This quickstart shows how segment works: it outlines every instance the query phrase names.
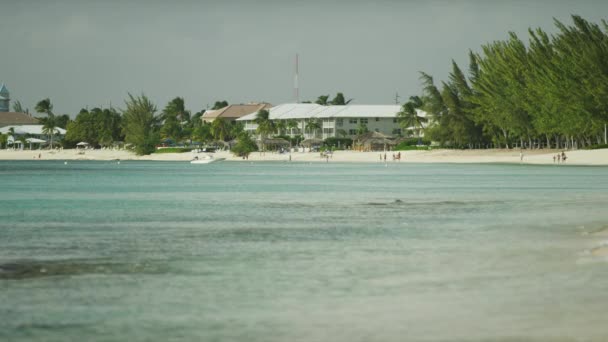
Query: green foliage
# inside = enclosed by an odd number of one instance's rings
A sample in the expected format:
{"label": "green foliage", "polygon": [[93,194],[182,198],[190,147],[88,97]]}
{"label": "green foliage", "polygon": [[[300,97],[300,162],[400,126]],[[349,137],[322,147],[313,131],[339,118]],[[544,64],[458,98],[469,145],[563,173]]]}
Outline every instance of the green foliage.
{"label": "green foliage", "polygon": [[367,125],[363,123],[359,123],[358,127],[357,128],[357,135],[361,135],[366,133],[369,132],[368,126]]}
{"label": "green foliage", "polygon": [[129,99],[125,101],[126,108],[123,112],[123,131],[125,135],[125,142],[133,144],[135,152],[139,155],[149,154],[155,151],[155,146],[160,142],[159,124],[159,120],[155,115],[157,108],[145,95],[135,97],[129,93]]}
{"label": "green foliage", "polygon": [[21,103],[19,102],[21,101],[15,101],[13,105],[13,108],[14,112],[24,113],[29,114],[29,109],[25,108],[25,109],[23,108]]}
{"label": "green foliage", "polygon": [[246,157],[252,152],[257,151],[257,146],[255,142],[246,132],[243,132],[238,135],[237,142],[232,148],[232,153],[238,156],[242,157]]}
{"label": "green foliage", "polygon": [[70,119],[69,115],[65,114],[57,116],[56,117],[56,125],[61,128],[66,129],[67,125],[70,120]]}
{"label": "green foliage", "polygon": [[424,134],[445,146],[463,147],[496,146],[511,147],[515,144],[530,147],[542,144],[549,147],[564,148],[588,145],[592,141],[603,140],[603,128],[608,119],[608,24],[602,21],[603,27],[589,22],[578,16],[572,16],[572,25],[567,25],[555,20],[558,34],[550,35],[539,29],[529,29],[529,44],[525,43],[512,32],[505,41],[496,41],[482,46],[480,55],[469,52],[468,79],[457,64],[452,61],[452,71],[447,82],[442,82],[441,90],[436,87],[430,75],[422,73],[421,78],[423,86],[422,107],[433,120]]}
{"label": "green foliage", "polygon": [[335,148],[339,148],[344,149],[352,147],[354,141],[350,138],[345,138],[331,137],[324,140],[324,145],[330,147]]}
{"label": "green foliage", "polygon": [[193,134],[192,134],[194,139],[201,142],[209,142],[213,140],[213,136],[211,128],[211,124],[204,123],[199,126],[195,128],[194,129]]}
{"label": "green foliage", "polygon": [[228,106],[229,105],[227,101],[223,100],[225,101],[216,101],[211,109],[212,110],[217,110]]}
{"label": "green foliage", "polygon": [[591,145],[586,147],[585,149],[589,150],[604,149],[608,149],[608,144],[599,144],[595,145]]}
{"label": "green foliage", "polygon": [[211,133],[214,139],[218,140],[225,141],[229,138],[231,130],[231,123],[227,120],[223,118],[219,117],[214,120],[211,124]]}
{"label": "green foliage", "polygon": [[164,122],[161,128],[161,138],[170,138],[176,141],[180,141],[188,135],[187,125],[190,120],[190,112],[185,109],[184,98],[176,97],[169,102],[162,111],[160,119]]}
{"label": "green foliage", "polygon": [[396,146],[407,146],[426,145],[430,145],[431,143],[431,141],[427,139],[411,138],[406,138],[408,139],[404,139]]}
{"label": "green foliage", "polygon": [[346,101],[343,94],[344,93],[338,92],[336,96],[332,100],[330,104],[333,105],[345,105],[349,104],[352,100],[353,99],[348,99],[350,100]]}
{"label": "green foliage", "polygon": [[314,137],[317,137],[317,133],[322,127],[322,122],[318,119],[314,118],[310,118],[306,123],[305,128],[307,132],[312,133]]}
{"label": "green foliage", "polygon": [[83,141],[95,146],[108,146],[117,141],[122,141],[124,137],[121,130],[122,118],[120,114],[113,108],[104,109],[98,108],[93,108],[92,110],[82,109],[73,121],[71,121],[67,124],[65,142],[67,146],[74,146],[79,142]]}
{"label": "green foliage", "polygon": [[256,131],[260,136],[262,143],[262,150],[265,150],[264,141],[268,135],[273,134],[276,130],[274,121],[270,120],[270,113],[264,109],[260,109],[256,115],[255,122],[258,126]]}
{"label": "green foliage", "polygon": [[38,102],[35,108],[36,112],[46,114],[47,116],[39,119],[43,126],[42,131],[43,133],[48,135],[50,139],[50,145],[53,146],[53,138],[55,134],[57,125],[57,120],[55,116],[52,111],[53,106],[49,98],[44,99]]}
{"label": "green foliage", "polygon": [[423,107],[423,102],[421,98],[417,96],[412,96],[409,101],[402,106],[402,110],[396,115],[402,128],[404,132],[411,130],[415,131],[416,135],[420,136],[423,129],[428,120],[424,117],[420,115],[417,110]]}
{"label": "green foliage", "polygon": [[157,154],[172,153],[181,153],[190,152],[194,149],[190,148],[186,148],[174,147],[176,148],[171,147],[169,148],[162,148],[156,149],[153,153]]}
{"label": "green foliage", "polygon": [[[349,104],[352,100],[353,99],[349,99],[347,102],[343,94],[344,93],[338,92],[335,97],[331,100],[329,100],[330,95],[323,95],[319,96],[315,102],[317,104],[325,106],[332,105],[345,105]],[[310,103],[310,101],[305,101],[301,103]]]}
{"label": "green foliage", "polygon": [[49,116],[53,114],[52,112],[53,106],[49,98],[47,98],[38,102],[35,108],[36,112],[41,113],[43,113],[49,115]]}
{"label": "green foliage", "polygon": [[329,96],[330,95],[320,95],[315,102],[317,104],[325,106],[329,104],[328,102]]}

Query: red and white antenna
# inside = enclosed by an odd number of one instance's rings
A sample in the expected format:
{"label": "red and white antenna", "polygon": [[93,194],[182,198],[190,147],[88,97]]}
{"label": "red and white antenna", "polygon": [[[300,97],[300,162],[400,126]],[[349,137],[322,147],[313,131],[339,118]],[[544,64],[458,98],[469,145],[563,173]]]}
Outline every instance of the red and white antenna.
{"label": "red and white antenna", "polygon": [[294,85],[294,95],[296,103],[298,103],[300,102],[299,95],[299,86],[298,82],[299,72],[299,61],[298,54],[296,54],[295,59],[295,66]]}

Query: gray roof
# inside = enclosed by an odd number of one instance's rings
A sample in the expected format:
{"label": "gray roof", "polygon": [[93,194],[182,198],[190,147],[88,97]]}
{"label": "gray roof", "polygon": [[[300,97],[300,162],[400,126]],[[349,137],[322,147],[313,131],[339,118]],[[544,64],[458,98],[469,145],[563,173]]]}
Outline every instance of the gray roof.
{"label": "gray roof", "polygon": [[[8,133],[10,128],[14,128],[15,134],[25,134],[40,135],[44,134],[43,131],[43,125],[16,125],[12,126],[7,126],[0,128],[0,133],[4,134]],[[58,127],[56,127],[55,130],[56,133],[62,135],[66,135],[66,130]]]}
{"label": "gray roof", "polygon": [[[384,118],[394,118],[401,109],[401,105],[354,105],[332,106],[324,106],[316,104],[283,104],[270,108],[268,117],[272,120],[301,119],[316,118],[373,118],[377,117]],[[255,120],[257,113],[252,113],[237,119],[239,121],[251,121]],[[425,112],[419,111],[419,115],[426,116]]]}

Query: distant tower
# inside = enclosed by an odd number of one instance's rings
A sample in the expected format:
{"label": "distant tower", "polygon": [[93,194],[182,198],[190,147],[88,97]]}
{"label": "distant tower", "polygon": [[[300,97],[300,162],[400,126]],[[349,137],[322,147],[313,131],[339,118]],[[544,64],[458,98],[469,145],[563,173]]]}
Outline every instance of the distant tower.
{"label": "distant tower", "polygon": [[10,110],[10,95],[8,90],[4,84],[3,83],[0,87],[0,112],[9,112]]}
{"label": "distant tower", "polygon": [[298,54],[296,54],[295,59],[295,66],[294,85],[294,95],[296,103],[298,103],[300,102],[299,95],[299,79],[298,81],[299,75],[299,61]]}

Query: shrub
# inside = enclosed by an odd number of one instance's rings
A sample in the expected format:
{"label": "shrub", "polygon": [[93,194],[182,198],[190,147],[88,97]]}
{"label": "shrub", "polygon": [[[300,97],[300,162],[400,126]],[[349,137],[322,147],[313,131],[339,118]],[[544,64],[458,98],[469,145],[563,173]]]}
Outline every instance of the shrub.
{"label": "shrub", "polygon": [[180,153],[191,152],[192,150],[192,148],[185,148],[172,147],[168,148],[163,148],[157,149],[153,152],[158,154],[167,153]]}
{"label": "shrub", "polygon": [[608,149],[608,144],[599,144],[595,145],[588,146],[584,149],[590,150],[601,149]]}
{"label": "shrub", "polygon": [[331,137],[324,140],[324,145],[328,147],[338,148],[344,149],[352,147],[353,143],[353,139],[347,138]]}

